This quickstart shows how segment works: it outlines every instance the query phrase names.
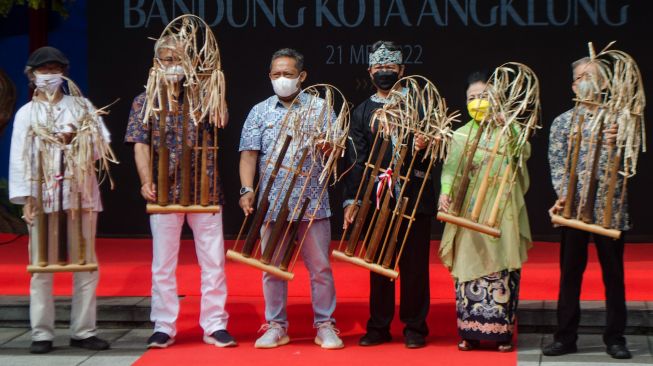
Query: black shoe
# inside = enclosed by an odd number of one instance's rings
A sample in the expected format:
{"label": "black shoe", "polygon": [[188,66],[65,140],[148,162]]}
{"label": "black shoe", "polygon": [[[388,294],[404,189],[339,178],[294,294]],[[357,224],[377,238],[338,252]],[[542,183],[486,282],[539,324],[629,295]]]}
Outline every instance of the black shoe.
{"label": "black shoe", "polygon": [[425,337],[421,334],[413,331],[406,331],[405,333],[405,337],[404,341],[406,347],[412,349],[425,347],[426,343]]}
{"label": "black shoe", "polygon": [[148,338],[147,343],[147,348],[166,348],[174,343],[174,339],[167,334],[162,332],[155,332]]}
{"label": "black shoe", "polygon": [[575,343],[569,344],[565,344],[559,341],[555,341],[545,346],[542,350],[542,354],[548,356],[558,356],[577,352],[577,348]]}
{"label": "black shoe", "polygon": [[75,347],[98,351],[102,350],[106,350],[110,348],[110,346],[108,342],[95,336],[92,336],[85,339],[77,340],[79,339],[70,339],[70,346]]}
{"label": "black shoe", "polygon": [[632,358],[632,356],[630,352],[626,346],[625,345],[617,344],[612,344],[614,345],[607,346],[606,349],[607,354],[609,354],[612,358],[617,359],[628,359]]}
{"label": "black shoe", "polygon": [[29,349],[30,353],[37,354],[43,354],[51,352],[53,348],[52,343],[53,345],[52,341],[33,341],[31,344]]}
{"label": "black shoe", "polygon": [[225,330],[219,330],[214,332],[210,335],[205,335],[203,339],[205,343],[214,345],[218,347],[232,347],[237,346],[237,344],[233,337]]}
{"label": "black shoe", "polygon": [[372,346],[379,345],[385,343],[390,342],[392,338],[389,333],[383,333],[375,331],[368,331],[364,336],[360,338],[359,343],[360,346]]}

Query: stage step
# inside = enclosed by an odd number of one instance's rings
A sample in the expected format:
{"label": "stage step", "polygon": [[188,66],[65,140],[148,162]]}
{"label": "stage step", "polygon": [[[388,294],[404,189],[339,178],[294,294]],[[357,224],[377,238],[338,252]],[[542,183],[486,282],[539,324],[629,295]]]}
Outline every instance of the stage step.
{"label": "stage step", "polygon": [[[97,297],[98,309],[97,319],[100,328],[150,328],[151,324],[149,318],[151,297]],[[519,302],[518,318],[519,332],[526,333],[549,333],[555,330],[556,320],[556,301],[540,300],[525,300]],[[0,296],[0,327],[29,327],[29,298],[25,296]],[[628,326],[626,330],[626,334],[653,334],[653,301],[632,301],[627,303],[628,311]],[[580,332],[589,334],[602,332],[606,314],[604,301],[582,301],[581,310]],[[55,297],[55,301],[57,325],[65,326],[69,321],[71,301],[69,297]]]}

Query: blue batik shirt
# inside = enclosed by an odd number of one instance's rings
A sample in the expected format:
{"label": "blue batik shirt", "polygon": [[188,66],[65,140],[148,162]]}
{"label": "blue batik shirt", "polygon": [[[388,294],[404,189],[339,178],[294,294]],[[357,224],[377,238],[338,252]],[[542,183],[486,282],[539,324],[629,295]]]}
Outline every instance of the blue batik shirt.
{"label": "blue batik shirt", "polygon": [[[262,195],[274,166],[274,159],[268,160],[271,153],[274,158],[278,156],[284,137],[281,131],[282,124],[288,110],[281,102],[275,94],[254,106],[249,113],[241,132],[239,151],[259,151],[259,173],[262,177],[259,187],[259,204],[262,199]],[[319,183],[319,177],[322,167],[319,159],[315,160],[316,166],[310,169],[314,159],[312,146],[309,146],[308,154],[302,167],[302,173],[308,174],[310,171],[310,177],[299,176],[293,188],[288,205],[291,215],[299,201],[299,208],[306,197],[311,199],[310,203],[302,220],[309,220],[314,211],[316,220],[331,217],[328,193],[326,191],[320,196],[327,182]],[[281,167],[269,193],[270,208],[266,217],[266,221],[275,221],[286,193],[292,176],[284,179],[288,171]],[[301,154],[300,152],[295,153],[298,146],[292,142],[283,160],[283,167],[295,167]],[[299,94],[300,103],[306,103],[307,98],[313,98],[305,94]],[[307,185],[303,195],[301,191],[306,182]]]}
{"label": "blue batik shirt", "polygon": [[[584,107],[579,107],[576,117],[576,121],[572,121],[573,109],[566,112],[554,119],[550,129],[548,156],[551,172],[552,185],[558,195],[563,199],[567,193],[568,177],[567,156],[569,152],[569,137],[581,114],[585,114],[582,133],[583,137],[578,157],[577,170],[578,178],[577,182],[574,207],[578,207],[580,199],[580,193],[588,180],[585,174],[586,170],[586,164],[593,161],[594,146],[589,146],[588,142],[592,133],[592,113]],[[623,180],[620,174],[617,181],[613,202],[612,227],[623,231],[630,230],[627,200],[626,196],[621,206],[622,186]],[[607,184],[601,182],[598,187],[594,209],[594,223],[601,225],[605,203],[604,197],[607,190]],[[607,144],[601,148],[598,170],[599,177],[604,177],[607,161]]]}

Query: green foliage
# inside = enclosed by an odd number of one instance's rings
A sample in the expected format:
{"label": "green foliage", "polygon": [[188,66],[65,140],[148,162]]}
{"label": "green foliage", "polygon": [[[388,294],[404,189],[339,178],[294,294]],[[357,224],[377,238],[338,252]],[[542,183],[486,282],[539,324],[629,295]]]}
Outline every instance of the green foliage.
{"label": "green foliage", "polygon": [[0,0],[0,16],[7,17],[11,10],[15,6],[26,6],[32,9],[44,9],[49,7],[52,11],[57,13],[66,19],[67,15],[68,17],[67,4],[75,0]]}

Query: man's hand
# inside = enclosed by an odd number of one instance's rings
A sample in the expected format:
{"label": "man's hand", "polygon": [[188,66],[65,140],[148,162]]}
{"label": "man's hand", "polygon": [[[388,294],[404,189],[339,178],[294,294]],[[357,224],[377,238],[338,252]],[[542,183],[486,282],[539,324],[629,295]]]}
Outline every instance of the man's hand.
{"label": "man's hand", "polygon": [[344,210],[344,216],[343,229],[345,230],[350,226],[348,225],[352,224],[357,214],[359,206],[355,204],[351,204],[347,206],[346,206]]}
{"label": "man's hand", "polygon": [[32,197],[28,197],[27,201],[23,207],[23,214],[22,218],[28,225],[32,225],[33,223],[34,218],[35,214],[33,199]]}
{"label": "man's hand", "polygon": [[239,204],[243,211],[246,217],[247,216],[248,216],[254,212],[254,200],[255,196],[253,192],[248,192],[246,193],[240,197]]}
{"label": "man's hand", "polygon": [[415,136],[415,150],[418,151],[425,149],[428,145],[428,139],[426,136],[419,134]]}
{"label": "man's hand", "polygon": [[618,126],[615,124],[611,124],[608,128],[604,130],[605,143],[611,145],[615,144],[616,142],[618,131]]}
{"label": "man's hand", "polygon": [[566,198],[559,198],[555,203],[548,211],[550,216],[557,215],[564,209],[565,199]]}
{"label": "man's hand", "polygon": [[451,203],[451,199],[449,195],[445,194],[441,194],[439,197],[438,206],[438,210],[442,212],[447,213],[449,209]]}
{"label": "man's hand", "polygon": [[333,151],[333,147],[327,142],[323,140],[317,142],[316,147],[321,153],[323,155],[328,157],[332,152]]}
{"label": "man's hand", "polygon": [[155,202],[156,200],[156,186],[154,183],[150,182],[146,183],[141,186],[141,194],[144,199],[149,202]]}

